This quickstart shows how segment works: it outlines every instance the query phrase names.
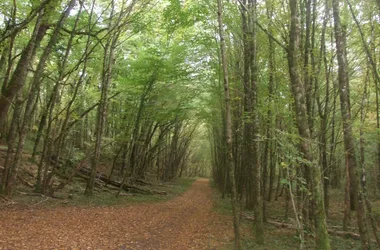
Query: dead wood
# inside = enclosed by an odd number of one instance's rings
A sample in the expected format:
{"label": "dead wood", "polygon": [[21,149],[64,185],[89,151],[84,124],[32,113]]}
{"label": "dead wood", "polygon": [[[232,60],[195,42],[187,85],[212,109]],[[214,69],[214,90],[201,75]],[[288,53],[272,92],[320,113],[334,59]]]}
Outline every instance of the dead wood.
{"label": "dead wood", "polygon": [[22,195],[28,196],[32,196],[45,197],[45,195],[40,193],[30,192],[31,193],[27,192],[18,191],[16,192]]}
{"label": "dead wood", "polygon": [[124,196],[129,197],[136,196],[136,194],[128,193],[120,193],[119,196]]}
{"label": "dead wood", "polygon": [[[328,233],[332,235],[347,237],[357,240],[360,240],[360,235],[357,233],[347,231],[335,230],[331,228],[328,228]],[[280,228],[297,229],[296,225],[288,223],[281,222],[272,220],[268,220],[267,223],[268,223],[275,226]],[[243,213],[242,216],[245,219],[249,221],[254,221],[254,217]]]}
{"label": "dead wood", "polygon": [[[144,194],[152,194],[163,195],[167,195],[167,192],[163,191],[152,190],[150,189],[132,185],[126,184],[124,183],[122,189],[128,192]],[[101,173],[97,172],[96,177],[96,181],[99,182],[103,184],[103,186],[108,185],[120,188],[121,184],[123,183],[111,180],[105,175]],[[86,167],[82,167],[77,175],[78,176],[88,180],[91,173],[91,169]]]}
{"label": "dead wood", "polygon": [[[52,189],[53,193],[59,190],[64,188],[67,184],[71,182],[75,176],[83,178],[83,179],[88,180],[91,173],[91,169],[85,166],[86,160],[87,159],[81,160],[77,166],[69,177],[67,177],[56,186]],[[167,195],[167,192],[164,191],[154,190],[148,188],[135,185],[127,184],[123,184],[123,190],[130,193],[148,194],[163,195]],[[95,181],[97,186],[104,187],[111,189],[117,190],[121,187],[121,183],[110,179],[105,175],[99,172],[97,172]],[[141,179],[136,179],[138,180],[134,180],[135,183],[146,186],[154,186],[153,184]],[[33,188],[33,184],[24,179],[20,176],[17,176],[19,181],[24,185]],[[33,175],[27,171],[24,171],[29,175]],[[0,170],[3,168],[0,166]]]}
{"label": "dead wood", "polygon": [[[32,188],[34,187],[32,183],[28,182],[28,181],[23,179],[20,175],[17,175],[17,179],[24,185],[29,187]],[[3,171],[4,167],[2,166],[0,166],[0,171]],[[29,175],[32,175],[27,171],[23,171]]]}
{"label": "dead wood", "polygon": [[38,202],[31,205],[28,205],[28,207],[33,207],[41,204],[49,200],[50,198],[51,197],[46,197],[46,198]]}
{"label": "dead wood", "polygon": [[153,186],[153,183],[151,183],[141,179],[137,179],[133,181],[136,183],[142,185]]}
{"label": "dead wood", "polygon": [[70,175],[69,177],[68,177],[64,180],[55,188],[54,187],[54,192],[58,190],[63,189],[67,184],[71,182],[76,175],[77,175],[81,168],[83,168],[83,167],[87,160],[86,156],[85,158],[81,160],[75,169]]}
{"label": "dead wood", "polygon": [[26,180],[25,181],[22,177],[18,176],[17,175],[18,180],[24,185],[30,187],[28,188],[33,188],[34,186],[34,185]]}

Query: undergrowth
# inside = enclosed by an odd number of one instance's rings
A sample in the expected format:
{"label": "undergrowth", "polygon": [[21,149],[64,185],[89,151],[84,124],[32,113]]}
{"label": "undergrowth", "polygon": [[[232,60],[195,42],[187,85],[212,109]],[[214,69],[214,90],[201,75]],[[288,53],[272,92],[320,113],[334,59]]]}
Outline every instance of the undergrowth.
{"label": "undergrowth", "polygon": [[74,206],[88,206],[92,207],[101,206],[117,206],[140,203],[148,203],[163,202],[169,200],[186,192],[195,180],[194,178],[179,178],[171,182],[149,188],[159,191],[165,191],[167,195],[149,194],[126,194],[128,196],[122,196],[116,197],[116,190],[111,191],[106,191],[96,188],[93,197],[88,197],[83,194],[84,188],[83,183],[75,182],[71,185],[69,189],[64,192],[57,192],[54,197],[49,197],[31,193],[30,190],[21,189],[12,199],[6,202],[0,203],[0,208],[6,209],[9,208],[32,208],[51,207]]}
{"label": "undergrowth", "polygon": [[[299,249],[300,243],[295,230],[291,229],[276,227],[270,224],[266,224],[264,228],[265,232],[265,245],[256,245],[252,222],[242,219],[241,222],[242,250],[249,250],[253,249],[258,250],[292,250]],[[214,210],[218,213],[225,215],[232,216],[232,209],[229,195],[222,199],[221,194],[214,183],[211,180],[210,184],[213,190]],[[343,250],[348,249],[357,250],[362,249],[360,241],[338,236],[330,235],[330,239],[331,249],[338,250]],[[284,209],[283,204],[278,201],[270,204],[270,211],[269,215],[278,218],[284,218]],[[308,238],[304,245],[304,249],[315,249],[314,244],[314,238]],[[234,243],[232,242],[220,250],[230,250],[234,249]]]}

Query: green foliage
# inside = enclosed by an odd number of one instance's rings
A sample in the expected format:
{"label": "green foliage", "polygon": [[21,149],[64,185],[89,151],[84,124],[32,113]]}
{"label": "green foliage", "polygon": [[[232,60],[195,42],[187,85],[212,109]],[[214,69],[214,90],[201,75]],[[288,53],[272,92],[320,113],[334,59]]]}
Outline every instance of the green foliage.
{"label": "green foliage", "polygon": [[[61,155],[76,163],[92,150],[95,144],[94,134],[97,128],[98,104],[101,97],[101,87],[107,73],[105,67],[108,55],[107,39],[117,36],[109,90],[104,132],[102,158],[115,161],[117,168],[121,165],[123,151],[117,156],[120,148],[125,147],[129,150],[124,156],[129,167],[132,145],[136,144],[138,148],[137,161],[146,163],[145,172],[156,172],[158,155],[171,147],[176,125],[181,124],[180,139],[192,137],[187,154],[185,173],[200,167],[209,175],[211,165],[220,167],[224,172],[225,111],[217,25],[216,1],[191,0],[137,1],[130,14],[121,9],[121,1],[116,1],[113,20],[110,22],[111,6],[110,1],[95,1],[95,7],[91,16],[92,0],[77,2],[64,24],[64,28],[47,61],[38,91],[38,101],[24,152],[32,152],[40,121],[48,107],[55,86],[59,80],[60,88],[51,119],[52,133],[46,134],[46,127],[42,131],[43,142],[56,141],[67,115],[69,124],[74,122],[67,133],[62,147],[54,145],[52,151],[62,150]],[[274,149],[275,177],[279,176],[279,169],[285,173],[279,183],[307,192],[307,180],[299,174],[301,166],[312,166],[320,163],[306,161],[300,151],[300,146],[303,142],[298,130],[290,84],[287,52],[277,45],[277,41],[287,47],[289,38],[289,9],[286,2],[267,0],[257,4],[257,21],[264,29],[256,26],[258,72],[257,77],[257,101],[254,105],[258,114],[258,138],[262,159],[266,143]],[[336,80],[338,76],[336,54],[333,38],[334,25],[331,17],[327,16],[325,44],[321,45],[324,16],[325,1],[317,1],[313,40],[309,39],[314,47],[305,61],[306,12],[301,15],[302,29],[299,60],[302,82],[312,81],[312,89],[305,89],[312,99],[312,112],[309,116],[312,122],[311,151],[315,159],[320,158],[322,148],[321,137],[325,132],[328,141],[327,157],[331,166],[336,165],[338,172],[344,169],[344,149],[342,139],[340,105]],[[376,83],[360,35],[346,3],[342,3],[342,20],[346,30],[349,67],[351,107],[354,134],[358,143],[362,132],[364,149],[365,167],[369,171],[369,182],[373,187],[377,173],[372,170],[377,164],[377,144],[379,139],[376,118],[377,111]],[[251,113],[244,111],[246,93],[243,86],[245,48],[243,42],[241,7],[236,1],[224,1],[224,27],[231,95],[234,149],[234,154],[237,166],[243,168],[242,158],[244,135],[244,126],[253,124]],[[49,26],[46,36],[35,50],[36,55],[30,64],[27,78],[24,84],[23,97],[28,97],[36,66],[68,1],[53,0],[46,5],[43,22]],[[379,26],[377,21],[378,11],[375,1],[353,1],[355,14],[359,17],[362,30],[373,55],[377,54]],[[21,29],[17,31],[10,56],[13,70],[20,59],[20,53],[29,42],[36,21],[36,16]],[[0,35],[8,35],[12,30],[6,24],[12,17],[13,1],[3,1],[0,5]],[[29,1],[17,1],[16,24],[21,24],[42,2],[33,0]],[[87,204],[116,204],[121,201],[108,196],[90,199],[78,195],[74,200],[83,200]],[[79,4],[83,4],[70,52],[67,47],[79,8]],[[191,184],[191,180],[179,180],[179,184],[173,184],[174,193],[179,194]],[[8,54],[0,71],[1,86],[7,69]],[[219,205],[223,211],[230,211],[229,202],[226,198]],[[12,42],[7,38],[0,45],[2,53]],[[157,127],[147,143],[148,126]],[[275,68],[270,73],[269,62],[271,54]],[[274,247],[285,245],[284,239],[278,239]],[[113,26],[120,14],[122,26]],[[247,239],[245,244],[247,248],[257,247]],[[159,138],[159,131],[168,129],[163,138]],[[323,131],[322,122],[327,117],[327,127]],[[64,68],[62,63],[67,52],[68,58]],[[127,200],[145,200],[139,196]],[[271,49],[269,41],[276,39]],[[364,107],[364,119],[359,118]],[[157,201],[162,197],[149,197]],[[319,51],[324,45],[327,51]],[[374,55],[377,66],[379,58]],[[364,92],[365,83],[369,89]],[[133,1],[124,1],[127,5]],[[357,153],[360,146],[357,142]],[[299,11],[305,11],[304,6]]]}

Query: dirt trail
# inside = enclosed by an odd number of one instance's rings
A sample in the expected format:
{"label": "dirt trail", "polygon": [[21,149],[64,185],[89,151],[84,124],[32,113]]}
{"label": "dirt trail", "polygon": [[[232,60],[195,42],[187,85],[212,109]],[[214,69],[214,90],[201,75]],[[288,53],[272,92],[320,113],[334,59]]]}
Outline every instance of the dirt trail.
{"label": "dirt trail", "polygon": [[74,207],[47,209],[8,211],[0,211],[0,249],[141,249],[145,250],[154,249],[184,250],[189,249],[222,249],[223,245],[231,241],[232,235],[229,218],[215,213],[212,209],[212,192],[207,179],[198,179],[185,194],[166,202],[153,204],[140,204],[121,207],[106,207],[84,208]]}

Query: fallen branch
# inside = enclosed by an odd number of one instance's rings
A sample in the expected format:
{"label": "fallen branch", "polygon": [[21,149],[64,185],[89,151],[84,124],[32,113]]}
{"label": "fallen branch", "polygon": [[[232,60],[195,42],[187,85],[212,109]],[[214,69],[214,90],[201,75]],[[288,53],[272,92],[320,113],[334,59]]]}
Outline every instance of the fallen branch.
{"label": "fallen branch", "polygon": [[30,207],[37,206],[38,205],[49,200],[50,198],[51,197],[46,197],[45,199],[38,202],[34,204],[27,206]]}
{"label": "fallen branch", "polygon": [[[147,188],[138,187],[133,185],[123,184],[122,189],[128,192],[130,192],[144,194],[152,194],[163,195],[167,195],[167,192],[163,191],[152,190]],[[109,179],[108,177],[101,173],[97,172],[96,177],[96,181],[103,183],[105,185],[103,186],[108,185],[120,188],[122,184],[121,182],[114,181]],[[84,167],[80,169],[78,174],[76,175],[87,180],[91,177],[90,176],[92,170],[89,168]]]}
{"label": "fallen branch", "polygon": [[[347,237],[357,240],[360,240],[360,235],[356,233],[347,231],[339,231],[329,228],[328,229],[328,233],[332,235]],[[267,223],[268,223],[275,226],[280,228],[297,229],[297,228],[295,225],[287,223],[275,221],[273,220],[268,220]],[[254,217],[243,213],[242,216],[245,219],[249,221],[254,221]]]}
{"label": "fallen branch", "polygon": [[[28,181],[23,179],[20,175],[17,175],[17,179],[24,185],[29,187],[32,188],[34,187],[33,184],[29,183]],[[4,169],[4,167],[2,166],[0,166],[0,171],[3,171]],[[30,174],[28,171],[27,173],[30,175]]]}
{"label": "fallen branch", "polygon": [[127,193],[120,193],[119,196],[123,196],[128,197],[137,196],[135,194]]}
{"label": "fallen branch", "polygon": [[10,202],[12,200],[7,197],[3,195],[0,195],[0,199],[6,202]]}
{"label": "fallen branch", "polygon": [[138,179],[134,180],[135,183],[139,183],[141,185],[153,186],[153,184],[144,180],[140,179]]}
{"label": "fallen branch", "polygon": [[55,192],[59,190],[64,188],[67,184],[71,182],[73,178],[77,175],[80,170],[84,165],[86,162],[88,158],[89,157],[84,157],[79,163],[75,169],[67,179],[62,181],[61,182],[58,186],[53,189],[53,192]]}
{"label": "fallen branch", "polygon": [[43,197],[46,196],[40,193],[37,193],[33,192],[29,193],[16,190],[18,191],[16,192],[22,195],[29,196],[36,196]]}
{"label": "fallen branch", "polygon": [[28,188],[33,188],[34,186],[34,185],[30,183],[26,180],[24,180],[21,176],[17,176],[18,180],[24,185],[30,187]]}
{"label": "fallen branch", "polygon": [[0,203],[1,203],[3,202],[5,206],[16,204],[16,202],[6,196],[2,195],[0,195],[0,201],[3,201],[1,202]]}

